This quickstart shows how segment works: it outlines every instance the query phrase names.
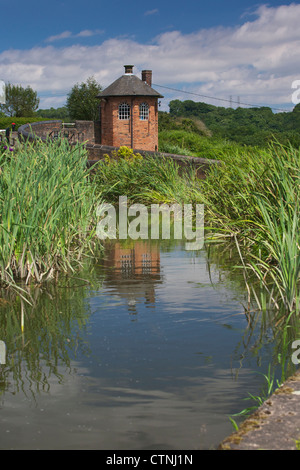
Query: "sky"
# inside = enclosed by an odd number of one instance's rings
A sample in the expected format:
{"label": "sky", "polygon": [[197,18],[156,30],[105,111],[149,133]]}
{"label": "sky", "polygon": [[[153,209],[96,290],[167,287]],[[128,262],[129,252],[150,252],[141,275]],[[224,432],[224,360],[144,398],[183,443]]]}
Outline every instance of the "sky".
{"label": "sky", "polygon": [[41,109],[65,106],[67,95],[75,84],[84,82],[93,76],[104,89],[124,73],[124,64],[134,65],[134,73],[140,77],[142,69],[151,69],[153,73],[153,87],[165,97],[161,101],[161,110],[168,111],[170,101],[174,99],[200,101],[219,106],[270,106],[274,112],[292,110],[300,94],[295,96],[298,79],[300,88],[300,2],[270,1],[266,4],[249,0],[161,0],[152,2],[139,0],[84,0],[54,0],[50,2],[14,0],[11,4],[0,0],[1,14],[7,17],[7,21],[1,21],[0,44],[0,80],[25,87],[30,85],[38,94]]}

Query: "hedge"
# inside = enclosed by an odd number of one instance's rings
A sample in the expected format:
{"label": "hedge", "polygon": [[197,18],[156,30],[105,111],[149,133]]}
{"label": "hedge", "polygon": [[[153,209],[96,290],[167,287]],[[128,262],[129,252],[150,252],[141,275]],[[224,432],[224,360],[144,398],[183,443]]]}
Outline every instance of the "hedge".
{"label": "hedge", "polygon": [[47,118],[42,118],[37,116],[35,117],[0,117],[0,129],[5,129],[12,126],[12,122],[16,124],[16,131],[21,126],[25,124],[30,123],[38,122],[48,120],[46,121],[52,120]]}

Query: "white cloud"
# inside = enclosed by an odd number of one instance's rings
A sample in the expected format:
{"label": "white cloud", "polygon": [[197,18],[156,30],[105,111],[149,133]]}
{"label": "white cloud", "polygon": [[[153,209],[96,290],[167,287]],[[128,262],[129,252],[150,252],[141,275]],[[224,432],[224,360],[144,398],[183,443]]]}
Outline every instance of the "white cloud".
{"label": "white cloud", "polygon": [[[44,96],[48,93],[53,106],[55,92],[61,106],[62,94],[69,91],[75,83],[84,81],[92,74],[102,86],[106,87],[123,73],[123,63],[135,63],[135,73],[139,75],[142,68],[152,68],[154,83],[214,97],[228,99],[230,95],[235,100],[256,104],[279,106],[291,103],[292,82],[300,77],[300,70],[298,54],[300,47],[300,31],[298,24],[300,17],[300,4],[293,4],[275,8],[264,6],[259,7],[253,20],[236,27],[203,29],[190,34],[183,34],[179,31],[168,32],[153,39],[152,44],[142,44],[127,38],[112,38],[93,46],[83,46],[79,44],[63,48],[56,48],[52,45],[23,51],[19,50],[8,50],[0,53],[0,77],[6,81],[29,85]],[[47,40],[53,42],[59,39],[75,37],[87,37],[94,34],[100,34],[101,30],[85,30],[76,34],[66,31]],[[179,92],[173,94],[171,98],[202,100],[201,97],[191,96]],[[160,92],[170,99],[171,92],[159,88]],[[226,105],[221,102],[211,101],[215,104]],[[40,103],[43,108],[43,98]]]}
{"label": "white cloud", "polygon": [[95,30],[84,30],[80,32],[76,35],[73,37],[90,37],[96,35],[102,34],[105,32],[102,30],[97,29]]}
{"label": "white cloud", "polygon": [[149,10],[144,13],[144,16],[149,16],[157,14],[159,11],[158,9],[151,9],[153,10]]}
{"label": "white cloud", "polygon": [[63,39],[70,38],[72,35],[73,34],[69,31],[65,31],[61,33],[60,34],[51,36],[46,39],[46,42],[52,42],[57,41]]}
{"label": "white cloud", "polygon": [[105,31],[97,29],[95,30],[83,30],[76,34],[73,34],[73,33],[69,31],[65,31],[57,35],[55,35],[51,36],[46,39],[46,42],[50,43],[53,42],[71,38],[78,38],[89,37],[101,34],[105,33],[103,32]]}

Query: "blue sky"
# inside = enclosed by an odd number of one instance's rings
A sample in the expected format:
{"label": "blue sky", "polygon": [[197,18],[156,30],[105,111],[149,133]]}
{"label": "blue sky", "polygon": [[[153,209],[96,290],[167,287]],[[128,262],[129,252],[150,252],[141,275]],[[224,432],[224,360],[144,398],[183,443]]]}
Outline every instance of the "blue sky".
{"label": "blue sky", "polygon": [[191,99],[223,106],[245,103],[270,106],[276,109],[293,109],[291,98],[293,81],[300,79],[300,66],[297,53],[300,45],[300,2],[271,1],[267,3],[253,2],[249,0],[231,0],[227,1],[163,0],[153,3],[139,1],[99,0],[54,0],[50,2],[14,0],[11,4],[0,0],[1,12],[7,11],[8,21],[1,21],[0,64],[0,79],[14,84],[29,85],[39,93],[41,108],[64,106],[67,94],[75,83],[80,83],[92,75],[104,88],[123,73],[123,64],[130,63],[135,65],[134,71],[138,76],[143,68],[153,69],[153,82],[165,97],[162,101],[162,110],[168,110],[168,102],[172,99]]}

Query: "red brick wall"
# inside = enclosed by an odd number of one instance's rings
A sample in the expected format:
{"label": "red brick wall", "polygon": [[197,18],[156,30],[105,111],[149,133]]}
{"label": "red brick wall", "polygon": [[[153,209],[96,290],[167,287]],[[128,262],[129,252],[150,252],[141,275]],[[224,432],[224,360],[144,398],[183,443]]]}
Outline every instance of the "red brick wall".
{"label": "red brick wall", "polygon": [[[101,144],[106,145],[119,147],[123,145],[133,148],[137,148],[145,150],[154,151],[158,149],[158,119],[157,98],[151,97],[111,97],[101,102]],[[120,120],[118,117],[118,108],[120,103],[127,103],[131,108],[131,118],[128,120]],[[139,113],[139,105],[144,102],[149,105],[149,120],[140,120]]]}

